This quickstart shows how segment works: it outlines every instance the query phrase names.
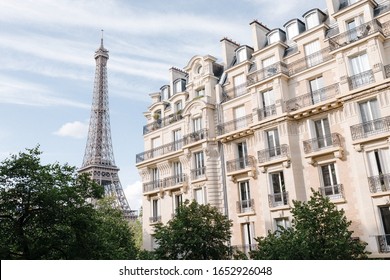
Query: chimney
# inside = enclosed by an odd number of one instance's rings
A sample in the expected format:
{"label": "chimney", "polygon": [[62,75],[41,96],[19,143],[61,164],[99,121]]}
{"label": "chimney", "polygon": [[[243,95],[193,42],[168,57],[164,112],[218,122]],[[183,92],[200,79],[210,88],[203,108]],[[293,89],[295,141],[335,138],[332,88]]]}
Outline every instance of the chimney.
{"label": "chimney", "polygon": [[231,64],[235,55],[235,51],[240,45],[237,43],[225,37],[221,40],[222,46],[222,53],[225,66],[225,69],[229,67]]}
{"label": "chimney", "polygon": [[267,40],[266,34],[270,31],[266,26],[256,20],[255,20],[249,24],[252,26],[252,36],[254,44],[254,51],[256,51],[263,48],[266,44]]}

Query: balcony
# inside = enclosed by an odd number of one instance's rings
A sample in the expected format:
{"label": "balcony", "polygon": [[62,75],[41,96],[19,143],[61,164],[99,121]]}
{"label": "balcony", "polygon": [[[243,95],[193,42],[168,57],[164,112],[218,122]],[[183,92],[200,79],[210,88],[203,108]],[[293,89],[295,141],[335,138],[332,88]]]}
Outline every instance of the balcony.
{"label": "balcony", "polygon": [[239,214],[251,212],[251,213],[255,212],[254,205],[254,199],[249,199],[251,200],[245,200],[237,201],[236,205],[237,207],[237,213]]}
{"label": "balcony", "polygon": [[143,184],[143,189],[144,193],[146,193],[156,191],[161,189],[162,188],[167,188],[175,186],[181,185],[185,182],[187,182],[188,177],[184,174],[179,174],[170,177],[158,180],[154,180]]}
{"label": "balcony", "polygon": [[257,110],[258,118],[259,121],[263,121],[262,120],[272,116],[275,115],[276,115],[276,106],[274,103],[273,105],[267,106],[266,106],[263,108]]}
{"label": "balcony", "polygon": [[283,193],[278,193],[270,194],[269,197],[269,206],[272,208],[283,206],[289,205],[288,204],[288,192],[281,192]]}
{"label": "balcony", "polygon": [[286,64],[282,62],[278,62],[265,68],[256,71],[252,73],[247,76],[247,86],[250,86],[279,74],[284,74],[288,76],[289,74],[288,68]]}
{"label": "balcony", "polygon": [[350,127],[352,138],[352,140],[357,140],[375,135],[381,134],[390,131],[390,116],[382,118],[381,118],[366,122],[356,125]]}
{"label": "balcony", "polygon": [[347,77],[348,81],[349,89],[352,90],[353,90],[362,86],[376,82],[375,81],[375,79],[373,70],[369,70],[352,76]]}
{"label": "balcony", "polygon": [[154,180],[143,184],[143,191],[144,193],[151,192],[158,190],[163,187],[162,180]]}
{"label": "balcony", "polygon": [[184,140],[180,138],[180,140],[169,143],[144,152],[136,155],[136,163],[138,163],[160,156],[179,150],[182,148]]}
{"label": "balcony", "polygon": [[368,177],[369,188],[371,193],[375,193],[382,192],[390,191],[390,174],[382,174],[380,175]]}
{"label": "balcony", "polygon": [[390,234],[386,234],[382,235],[377,235],[376,238],[378,246],[378,251],[381,253],[390,253]]}
{"label": "balcony", "polygon": [[343,185],[341,184],[336,184],[338,185],[324,186],[319,188],[320,193],[325,197],[325,196],[332,200],[333,199],[343,199],[344,197],[344,192]]}
{"label": "balcony", "polygon": [[272,148],[266,149],[259,151],[258,152],[258,161],[260,164],[264,163],[277,159],[284,158],[288,158],[289,156],[289,146],[286,144],[285,144]]}
{"label": "balcony", "polygon": [[245,157],[232,160],[226,162],[227,172],[228,173],[235,173],[238,171],[240,171],[245,170],[249,168],[251,169],[255,168],[256,161],[254,157],[252,156],[247,156]]}
{"label": "balcony", "polygon": [[220,136],[224,134],[229,133],[236,130],[240,129],[245,128],[250,124],[251,124],[253,120],[252,118],[252,114],[248,114],[248,115],[236,119],[222,124],[217,125],[217,134]]}
{"label": "balcony", "polygon": [[222,95],[222,99],[220,99],[224,102],[235,98],[245,94],[248,92],[246,89],[247,84],[245,83],[232,88],[227,90],[223,89]]}
{"label": "balcony", "polygon": [[143,135],[145,135],[153,131],[164,127],[168,125],[176,122],[183,119],[182,115],[177,113],[175,113],[163,118],[160,118],[151,123],[144,126],[143,129]]}
{"label": "balcony", "polygon": [[206,167],[204,166],[199,168],[193,169],[191,171],[191,179],[194,180],[198,180],[205,179],[206,177]]}
{"label": "balcony", "polygon": [[288,64],[289,75],[291,76],[305,70],[320,64],[327,61],[331,60],[333,57],[330,53],[330,46],[319,51],[300,59]]}
{"label": "balcony", "polygon": [[161,222],[161,216],[152,216],[154,217],[150,217],[149,220],[150,223],[157,223]]}
{"label": "balcony", "polygon": [[303,142],[304,152],[305,154],[309,154],[315,152],[332,147],[341,147],[342,142],[342,138],[340,134],[336,133],[333,133],[329,135],[325,135],[324,137],[319,137],[304,141]]}
{"label": "balcony", "polygon": [[208,136],[208,130],[206,129],[203,129],[196,131],[192,133],[188,134],[184,136],[183,137],[183,145],[185,145],[185,146],[199,141],[207,138]]}
{"label": "balcony", "polygon": [[348,30],[347,32],[341,33],[335,36],[330,38],[329,42],[330,46],[330,50],[333,51],[352,43],[364,38],[372,34],[377,32],[381,32],[382,34],[382,27],[381,23],[377,20],[376,19],[369,22],[362,24],[359,26],[355,28]]}
{"label": "balcony", "polygon": [[339,94],[339,84],[337,83],[314,91],[308,93],[285,101],[285,104],[286,112],[290,112],[322,102],[330,99],[334,97],[338,94]]}

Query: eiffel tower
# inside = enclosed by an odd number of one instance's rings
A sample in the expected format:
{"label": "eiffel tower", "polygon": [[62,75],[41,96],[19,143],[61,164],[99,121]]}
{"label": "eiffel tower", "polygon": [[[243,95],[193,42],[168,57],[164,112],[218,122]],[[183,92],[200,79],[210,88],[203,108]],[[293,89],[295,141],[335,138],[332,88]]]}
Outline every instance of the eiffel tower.
{"label": "eiffel tower", "polygon": [[103,45],[103,37],[102,35],[100,47],[95,52],[95,57],[96,65],[93,97],[88,135],[82,167],[77,171],[80,173],[86,173],[90,174],[91,178],[96,181],[104,187],[106,196],[111,196],[115,197],[116,206],[123,211],[124,216],[128,219],[135,219],[137,216],[137,212],[131,209],[126,198],[118,176],[119,169],[115,164],[111,138],[110,120],[109,113],[108,87],[107,82],[107,62],[109,58],[108,51]]}

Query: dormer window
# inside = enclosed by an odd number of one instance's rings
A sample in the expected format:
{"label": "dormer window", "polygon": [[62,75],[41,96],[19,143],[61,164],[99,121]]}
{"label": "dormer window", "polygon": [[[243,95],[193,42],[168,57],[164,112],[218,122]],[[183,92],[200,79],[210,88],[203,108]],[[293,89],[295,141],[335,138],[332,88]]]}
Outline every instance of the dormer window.
{"label": "dormer window", "polygon": [[287,25],[286,29],[287,33],[287,38],[288,40],[292,40],[293,38],[299,34],[299,31],[297,22],[294,22],[292,23],[288,25]]}
{"label": "dormer window", "polygon": [[170,92],[169,87],[170,86],[166,85],[162,87],[161,90],[161,101],[168,100],[170,97]]}
{"label": "dormer window", "polygon": [[305,17],[306,21],[307,30],[319,25],[319,20],[318,13],[315,11],[310,13]]}
{"label": "dormer window", "polygon": [[279,34],[278,30],[276,30],[274,31],[268,35],[268,40],[269,44],[272,44],[276,42],[280,41],[280,32]]}
{"label": "dormer window", "polygon": [[183,79],[177,79],[176,81],[175,79],[174,85],[175,93],[184,92],[186,87],[186,81]]}
{"label": "dormer window", "polygon": [[237,62],[240,63],[247,60],[247,51],[245,47],[238,49],[237,52],[236,56],[237,58]]}
{"label": "dormer window", "polygon": [[198,65],[196,68],[196,74],[201,74],[203,70],[203,69],[202,65]]}

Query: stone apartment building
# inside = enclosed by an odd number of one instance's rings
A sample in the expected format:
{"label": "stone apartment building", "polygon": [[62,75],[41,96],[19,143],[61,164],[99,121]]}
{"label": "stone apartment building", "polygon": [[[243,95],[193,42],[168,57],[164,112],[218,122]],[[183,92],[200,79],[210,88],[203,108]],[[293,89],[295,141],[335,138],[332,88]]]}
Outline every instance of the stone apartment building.
{"label": "stone apartment building", "polygon": [[227,38],[221,40],[223,62],[218,62],[214,56],[194,56],[183,70],[171,68],[168,84],[161,87],[158,92],[151,94],[152,103],[145,114],[147,121],[143,132],[145,151],[136,156],[136,165],[141,175],[143,184],[144,249],[153,249],[153,224],[160,221],[166,223],[174,215],[176,207],[186,199],[194,199],[200,203],[210,203],[233,220],[231,245],[247,253],[255,244],[254,237],[264,236],[279,225],[290,227],[292,200],[307,200],[311,194],[311,189],[318,190],[345,211],[347,218],[352,221],[354,236],[368,243],[367,249],[372,252],[372,257],[390,258],[390,1],[376,2],[372,0],[326,0],[327,10],[311,9],[299,18],[291,19],[280,28],[270,29],[258,21],[251,22],[253,46],[241,45]]}

